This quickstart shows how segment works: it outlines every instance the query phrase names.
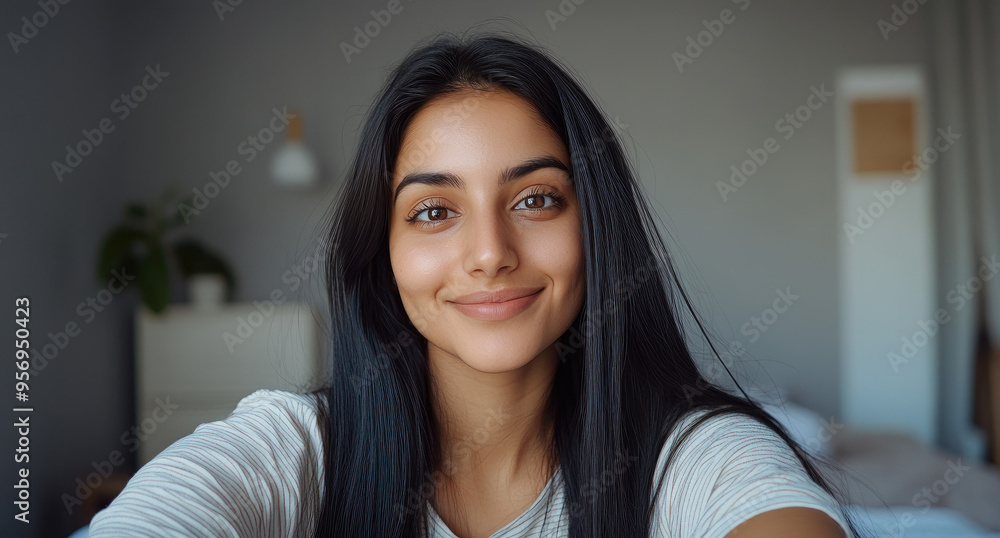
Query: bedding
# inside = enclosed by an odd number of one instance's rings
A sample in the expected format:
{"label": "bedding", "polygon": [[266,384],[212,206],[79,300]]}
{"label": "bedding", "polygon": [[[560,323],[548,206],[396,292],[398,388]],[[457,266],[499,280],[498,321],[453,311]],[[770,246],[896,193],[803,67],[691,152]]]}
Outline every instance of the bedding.
{"label": "bedding", "polygon": [[[764,409],[789,430],[791,436],[815,454],[825,456],[848,470],[847,497],[853,511],[864,510],[880,537],[923,537],[936,536],[959,537],[1000,536],[1000,471],[992,464],[967,461],[956,455],[922,443],[908,434],[889,431],[858,429],[836,422],[832,417],[825,419],[814,411],[789,401],[780,390],[778,399],[757,399]],[[860,522],[870,521],[862,514]]]}
{"label": "bedding", "polygon": [[[833,417],[825,419],[814,411],[789,401],[781,394],[781,400],[757,401],[787,429],[794,439],[818,456],[824,456],[848,469],[860,482],[848,488],[849,508],[857,524],[878,538],[928,538],[932,537],[969,538],[1000,538],[1000,471],[993,465],[966,462],[954,455],[922,444],[911,436],[897,432],[859,430],[837,422]],[[73,534],[72,538],[87,537],[87,526]]]}
{"label": "bedding", "polygon": [[873,536],[883,538],[1000,538],[1000,532],[990,531],[980,526],[958,511],[950,508],[940,507],[931,507],[925,512],[911,506],[871,507],[852,505],[850,508],[854,514],[858,523],[874,532]]}

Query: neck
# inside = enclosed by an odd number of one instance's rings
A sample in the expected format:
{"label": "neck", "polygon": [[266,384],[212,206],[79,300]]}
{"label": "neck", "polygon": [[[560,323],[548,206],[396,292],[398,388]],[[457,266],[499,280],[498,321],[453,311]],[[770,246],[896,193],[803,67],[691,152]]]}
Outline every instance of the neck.
{"label": "neck", "polygon": [[428,348],[429,369],[432,380],[435,416],[439,429],[442,458],[441,470],[446,480],[455,483],[478,484],[500,487],[537,476],[545,471],[552,445],[553,421],[548,409],[548,402],[558,365],[558,356],[554,347],[550,347],[530,362],[516,370],[498,373],[484,373],[473,369],[459,359],[430,344]]}

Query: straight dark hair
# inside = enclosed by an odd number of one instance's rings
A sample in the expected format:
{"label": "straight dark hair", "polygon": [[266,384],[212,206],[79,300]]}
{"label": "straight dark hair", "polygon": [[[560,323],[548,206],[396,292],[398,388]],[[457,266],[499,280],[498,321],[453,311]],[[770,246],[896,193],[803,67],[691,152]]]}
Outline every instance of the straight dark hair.
{"label": "straight dark hair", "polygon": [[[568,71],[540,49],[506,32],[488,32],[471,38],[444,33],[415,49],[394,68],[365,119],[354,157],[330,219],[326,255],[326,282],[330,312],[330,377],[316,392],[325,439],[323,500],[315,531],[317,537],[416,537],[426,535],[429,500],[442,465],[424,338],[403,308],[388,259],[388,235],[393,171],[407,125],[420,108],[436,97],[468,90],[509,91],[529,101],[563,142],[572,160],[571,173],[580,208],[585,252],[586,300],[577,318],[557,343],[561,357],[548,405],[554,421],[554,447],[563,474],[571,537],[650,536],[654,502],[663,482],[653,485],[657,459],[665,441],[683,416],[700,408],[710,411],[685,431],[667,457],[668,466],[681,442],[703,421],[723,413],[743,413],[766,425],[787,442],[812,478],[836,498],[853,534],[860,535],[837,490],[817,469],[812,457],[736,383],[743,397],[731,394],[701,374],[685,338],[678,306],[681,300],[731,379],[735,380],[708,336],[678,278],[650,210],[613,127]],[[630,462],[608,483],[603,474],[625,454]]]}

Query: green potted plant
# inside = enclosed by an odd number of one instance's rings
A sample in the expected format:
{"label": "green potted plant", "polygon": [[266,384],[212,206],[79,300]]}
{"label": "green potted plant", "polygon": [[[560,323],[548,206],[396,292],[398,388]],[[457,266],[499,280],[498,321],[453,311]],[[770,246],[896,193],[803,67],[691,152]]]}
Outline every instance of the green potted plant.
{"label": "green potted plant", "polygon": [[218,255],[192,237],[177,237],[177,228],[185,223],[179,208],[181,204],[191,205],[191,196],[178,196],[174,188],[170,186],[159,199],[147,203],[129,202],[124,209],[124,220],[107,232],[101,242],[97,258],[96,278],[101,285],[105,285],[113,269],[119,268],[135,276],[143,302],[153,312],[160,313],[166,308],[171,296],[171,267],[176,266],[185,280],[189,282],[207,275],[214,275],[225,282],[225,296],[232,297],[235,290],[235,278],[228,264]]}

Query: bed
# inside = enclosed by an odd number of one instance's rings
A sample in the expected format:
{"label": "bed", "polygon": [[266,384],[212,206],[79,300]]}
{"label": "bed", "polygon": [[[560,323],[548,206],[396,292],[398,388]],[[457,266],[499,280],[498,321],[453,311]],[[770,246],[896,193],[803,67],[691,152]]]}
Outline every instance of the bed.
{"label": "bed", "polygon": [[[858,520],[874,532],[873,536],[881,538],[932,538],[952,537],[961,538],[1000,537],[1000,532],[988,530],[977,524],[957,510],[941,507],[931,507],[923,514],[919,508],[897,506],[887,509],[883,507],[866,507],[853,505],[851,510],[864,511],[857,515]],[[910,514],[912,518],[906,518],[905,514]],[[909,524],[903,523],[908,520]]]}
{"label": "bed", "polygon": [[[869,531],[868,535],[880,538],[1000,538],[1000,471],[993,465],[967,462],[955,455],[924,445],[909,435],[893,432],[859,430],[822,417],[816,412],[790,401],[782,396],[785,404],[767,403],[755,397],[768,412],[784,425],[796,440],[816,455],[826,457],[846,468],[868,486],[846,484],[850,500],[849,509],[858,523]],[[84,526],[70,538],[85,538],[88,530]]]}
{"label": "bed", "polygon": [[782,397],[785,404],[759,402],[805,447],[818,456],[824,456],[846,468],[856,480],[844,484],[851,509],[859,523],[870,529],[877,537],[950,537],[959,538],[1000,537],[1000,470],[992,464],[969,462],[955,454],[923,444],[910,435],[900,432],[861,430],[823,418],[817,413]]}

